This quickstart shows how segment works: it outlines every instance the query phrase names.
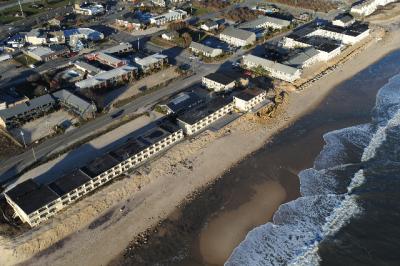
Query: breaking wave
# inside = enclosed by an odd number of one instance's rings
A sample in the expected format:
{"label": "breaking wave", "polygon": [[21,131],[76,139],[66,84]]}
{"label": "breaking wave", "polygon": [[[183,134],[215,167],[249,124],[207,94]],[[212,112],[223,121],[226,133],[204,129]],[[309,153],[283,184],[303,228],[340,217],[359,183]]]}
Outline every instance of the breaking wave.
{"label": "breaking wave", "polygon": [[351,127],[330,132],[324,135],[325,146],[315,160],[313,168],[304,170],[299,173],[301,197],[280,206],[273,218],[273,222],[262,225],[249,232],[244,240],[233,252],[225,265],[318,265],[321,260],[318,253],[320,242],[336,233],[353,218],[363,213],[363,208],[357,199],[365,191],[376,188],[362,187],[367,182],[375,184],[375,179],[380,178],[384,171],[399,171],[400,167],[400,135],[400,74],[395,76],[383,87],[378,92],[371,123]]}

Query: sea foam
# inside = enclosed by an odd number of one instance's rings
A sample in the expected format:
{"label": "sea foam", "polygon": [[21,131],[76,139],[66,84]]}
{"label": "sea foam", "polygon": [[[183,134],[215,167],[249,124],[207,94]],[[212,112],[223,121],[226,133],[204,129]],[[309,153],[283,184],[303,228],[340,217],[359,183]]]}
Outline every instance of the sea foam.
{"label": "sea foam", "polygon": [[[313,168],[304,170],[299,173],[301,197],[280,206],[273,218],[273,222],[262,225],[250,231],[243,242],[235,248],[225,265],[318,265],[320,261],[318,254],[319,243],[327,237],[333,235],[353,217],[361,213],[362,209],[357,203],[357,193],[353,193],[365,182],[365,176],[362,167],[377,156],[377,150],[385,142],[388,131],[400,125],[400,74],[390,79],[389,83],[382,87],[378,92],[371,123],[333,131],[324,135],[326,144],[316,159]],[[358,155],[358,161],[354,160]],[[353,151],[350,155],[349,150]]]}

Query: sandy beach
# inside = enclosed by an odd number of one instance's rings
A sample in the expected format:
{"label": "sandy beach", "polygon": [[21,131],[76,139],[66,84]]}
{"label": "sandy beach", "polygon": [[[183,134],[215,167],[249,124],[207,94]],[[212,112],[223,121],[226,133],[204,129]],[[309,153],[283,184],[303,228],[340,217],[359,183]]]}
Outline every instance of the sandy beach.
{"label": "sandy beach", "polygon": [[[302,91],[289,93],[286,103],[280,106],[278,116],[263,123],[259,123],[251,119],[251,115],[244,116],[217,132],[207,131],[174,147],[154,161],[141,167],[136,173],[131,176],[120,179],[105,187],[69,208],[44,225],[12,240],[0,237],[0,265],[8,265],[25,261],[25,265],[104,265],[122,253],[135,237],[141,237],[145,231],[151,230],[163,220],[175,212],[177,208],[190,199],[190,195],[211,184],[233,165],[261,147],[272,137],[304,115],[312,111],[336,85],[352,76],[389,53],[400,48],[400,30],[386,23],[388,31],[382,40],[373,40],[364,46],[359,53]],[[266,197],[266,205],[258,206],[265,211],[253,224],[268,219],[285,198],[285,193],[277,184],[271,183],[266,189],[271,189],[271,198],[261,192],[253,197]],[[201,252],[206,252],[210,247],[204,244]],[[244,206],[239,212],[246,213],[248,207]],[[241,241],[232,234],[233,242]],[[222,259],[217,257],[214,261],[218,262]],[[206,228],[212,233],[213,227]],[[230,219],[228,215],[220,219]],[[220,246],[226,245],[220,242]]]}

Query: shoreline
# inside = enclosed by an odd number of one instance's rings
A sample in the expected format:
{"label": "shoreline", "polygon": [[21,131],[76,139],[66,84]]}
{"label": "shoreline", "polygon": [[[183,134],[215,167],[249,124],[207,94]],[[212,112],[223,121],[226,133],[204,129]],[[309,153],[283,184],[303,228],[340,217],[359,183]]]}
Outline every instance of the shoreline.
{"label": "shoreline", "polygon": [[[190,140],[179,144],[158,159],[140,168],[134,178],[120,179],[65,211],[52,221],[35,231],[33,239],[26,236],[18,237],[17,241],[27,241],[17,247],[6,248],[3,244],[4,240],[0,238],[0,252],[5,255],[0,259],[4,264],[17,263],[39,252],[36,256],[26,263],[32,265],[59,265],[72,264],[97,265],[105,263],[120,255],[135,237],[142,235],[147,230],[151,230],[183,204],[189,202],[191,197],[214,182],[233,166],[246,158],[270,141],[272,137],[278,134],[297,120],[314,109],[337,85],[400,47],[396,40],[400,39],[399,30],[387,33],[382,41],[374,41],[352,59],[337,67],[334,71],[318,80],[302,91],[289,93],[288,103],[284,104],[285,109],[283,113],[263,124],[249,120],[248,114],[217,132],[206,131]],[[106,245],[108,239],[113,239],[112,243]],[[58,239],[63,239],[53,246]]]}

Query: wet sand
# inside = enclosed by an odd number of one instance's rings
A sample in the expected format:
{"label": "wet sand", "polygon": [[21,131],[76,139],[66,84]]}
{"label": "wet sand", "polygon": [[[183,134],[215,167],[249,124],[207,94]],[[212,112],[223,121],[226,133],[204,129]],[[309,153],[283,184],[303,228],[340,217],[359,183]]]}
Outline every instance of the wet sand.
{"label": "wet sand", "polygon": [[[211,264],[223,264],[232,251],[243,239],[249,230],[263,223],[267,220],[270,220],[273,214],[286,197],[286,191],[280,183],[275,181],[268,181],[260,185],[254,186],[252,188],[254,194],[250,200],[241,205],[237,209],[227,211],[223,210],[218,213],[216,217],[210,218],[210,222],[205,225],[200,234],[200,253],[206,263]],[[229,206],[229,201],[227,205]]]}

